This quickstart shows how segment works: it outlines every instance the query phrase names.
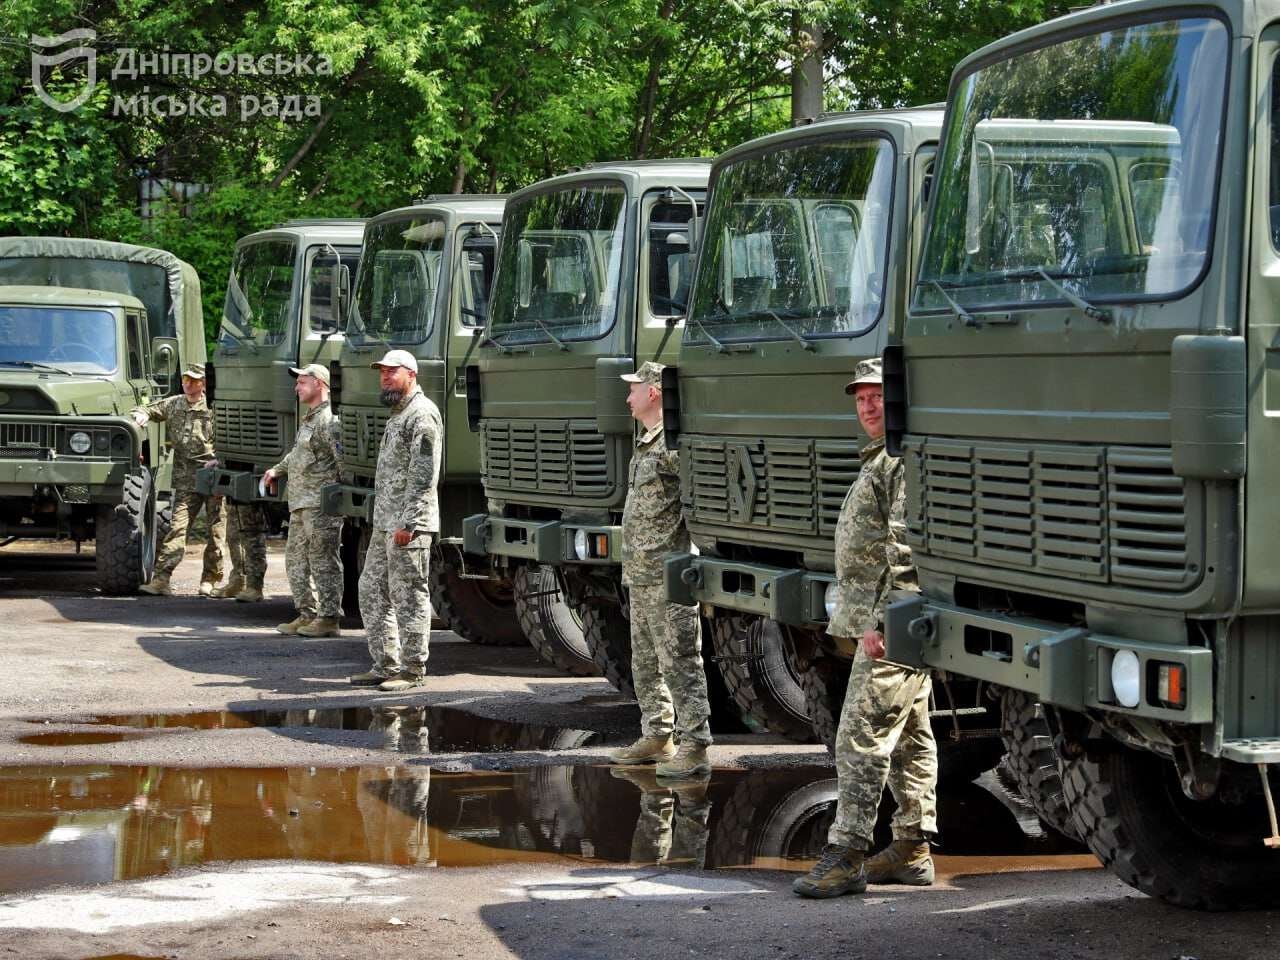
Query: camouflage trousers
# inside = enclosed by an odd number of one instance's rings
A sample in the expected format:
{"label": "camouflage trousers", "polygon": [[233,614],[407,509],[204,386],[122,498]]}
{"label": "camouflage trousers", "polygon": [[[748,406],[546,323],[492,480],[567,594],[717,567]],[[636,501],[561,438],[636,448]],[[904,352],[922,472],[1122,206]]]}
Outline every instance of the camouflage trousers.
{"label": "camouflage trousers", "polygon": [[247,586],[261,590],[265,578],[267,562],[266,543],[266,519],[260,506],[256,504],[243,504],[228,500],[225,504],[227,551],[229,555],[232,579],[238,575]]}
{"label": "camouflage trousers", "polygon": [[374,863],[415,865],[429,863],[431,859],[430,833],[428,819],[429,790],[431,773],[430,767],[384,766],[364,766],[359,768],[356,802],[362,821],[364,842],[361,859]]}
{"label": "camouflage trousers", "polygon": [[394,542],[394,531],[373,530],[359,584],[359,605],[374,668],[389,675],[401,672],[423,674],[428,656],[431,607],[427,580],[430,555],[430,536],[418,536],[410,547],[397,547]]}
{"label": "camouflage trousers", "polygon": [[341,617],[344,579],[340,551],[343,520],[342,516],[330,516],[315,508],[304,508],[290,512],[286,552],[286,570],[295,607],[299,615],[311,619],[320,618],[337,619]]}
{"label": "camouflage trousers", "polygon": [[222,498],[203,495],[192,489],[178,489],[173,490],[171,525],[157,556],[153,580],[169,578],[184,556],[188,532],[192,521],[203,508],[210,528],[203,556],[203,567],[201,580],[216,583],[222,578],[226,522]]}
{"label": "camouflage trousers", "polygon": [[710,716],[697,607],[668,603],[661,583],[631,585],[630,608],[632,674],[641,713],[641,728],[644,736],[669,736],[674,732],[680,742],[711,743]]}
{"label": "camouflage trousers", "polygon": [[705,868],[710,803],[706,798],[706,785],[701,783],[674,790],[642,791],[639,818],[633,836],[631,862],[689,866],[698,869]]}
{"label": "camouflage trousers", "polygon": [[828,843],[870,850],[883,790],[888,786],[897,804],[892,826],[896,839],[920,839],[936,834],[937,748],[928,717],[931,682],[929,673],[867,658],[860,649],[854,659],[836,738],[835,756],[840,794],[835,819],[828,833]]}

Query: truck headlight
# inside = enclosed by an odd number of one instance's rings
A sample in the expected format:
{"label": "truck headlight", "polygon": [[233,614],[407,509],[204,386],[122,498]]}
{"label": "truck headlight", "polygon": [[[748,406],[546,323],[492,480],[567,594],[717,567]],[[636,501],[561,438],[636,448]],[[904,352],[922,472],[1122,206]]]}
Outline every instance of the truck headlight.
{"label": "truck headlight", "polygon": [[838,584],[833,581],[827,585],[824,594],[824,605],[828,620],[830,620],[834,614],[836,608],[838,593]]}
{"label": "truck headlight", "polygon": [[578,560],[583,561],[587,560],[590,556],[588,538],[586,531],[582,529],[575,530],[573,542],[575,554]]}
{"label": "truck headlight", "polygon": [[92,438],[87,432],[81,431],[76,431],[71,433],[68,439],[68,445],[72,452],[81,455],[88,453],[92,446]]}
{"label": "truck headlight", "polygon": [[1111,667],[1111,678],[1113,690],[1118,704],[1128,708],[1138,707],[1140,701],[1141,671],[1139,658],[1136,653],[1130,650],[1119,650],[1114,655]]}

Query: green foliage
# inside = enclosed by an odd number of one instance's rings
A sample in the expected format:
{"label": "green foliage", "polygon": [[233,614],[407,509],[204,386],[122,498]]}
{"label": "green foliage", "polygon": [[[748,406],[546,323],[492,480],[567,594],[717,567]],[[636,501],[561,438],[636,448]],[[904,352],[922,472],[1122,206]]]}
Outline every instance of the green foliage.
{"label": "green foliage", "polygon": [[[193,263],[203,276],[207,322],[217,323],[234,240],[245,233],[297,216],[368,216],[432,192],[505,192],[577,165],[604,159],[710,154],[789,124],[790,64],[805,51],[800,24],[821,24],[829,80],[828,107],[867,107],[941,99],[954,61],[997,36],[1061,11],[1063,5],[1034,0],[409,0],[7,0],[0,8],[0,232],[83,234],[163,246]],[[91,101],[72,113],[57,113],[36,100],[30,82],[30,33],[50,35],[86,25],[97,31],[99,85]],[[111,76],[124,62],[122,51],[328,57],[333,71],[300,75]],[[227,116],[122,114],[118,106],[134,97],[226,97]],[[176,200],[145,221],[138,210],[141,174],[208,187],[192,203]],[[319,109],[308,116],[239,115],[243,97],[313,98]],[[69,97],[82,79],[70,63],[48,85]]]}

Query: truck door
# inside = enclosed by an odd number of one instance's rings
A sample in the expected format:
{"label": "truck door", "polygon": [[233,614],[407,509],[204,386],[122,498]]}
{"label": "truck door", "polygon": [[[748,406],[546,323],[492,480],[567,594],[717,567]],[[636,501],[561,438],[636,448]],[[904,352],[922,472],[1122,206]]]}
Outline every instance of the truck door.
{"label": "truck door", "polygon": [[474,363],[478,338],[482,336],[488,313],[490,291],[495,269],[499,223],[461,223],[455,232],[446,362],[446,382],[448,386],[445,409],[446,435],[445,462],[452,476],[480,477],[479,448],[476,438],[467,428],[465,368],[468,363]]}

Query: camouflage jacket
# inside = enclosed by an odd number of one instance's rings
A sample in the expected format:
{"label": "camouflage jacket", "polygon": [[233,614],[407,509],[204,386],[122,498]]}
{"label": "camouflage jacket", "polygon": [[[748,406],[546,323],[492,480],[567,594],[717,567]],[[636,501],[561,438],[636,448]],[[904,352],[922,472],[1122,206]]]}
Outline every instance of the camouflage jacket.
{"label": "camouflage jacket", "polygon": [[174,452],[172,483],[175,490],[195,490],[195,473],[207,462],[215,459],[213,418],[211,410],[203,397],[194,403],[189,402],[184,394],[179,393],[138,409],[144,410],[151,421],[166,423],[166,436]]}
{"label": "camouflage jacket", "polygon": [[681,512],[678,453],[667,450],[661,423],[636,438],[629,470],[629,484],[622,522],[622,581],[629,586],[662,582],[665,554],[688,551],[690,540]]}
{"label": "camouflage jacket", "polygon": [[876,628],[882,621],[886,600],[891,590],[919,590],[910,550],[905,541],[905,478],[902,460],[888,455],[882,439],[871,441],[861,452],[861,472],[843,502],[835,532],[836,604],[827,631],[832,636],[860,639],[865,630]]}
{"label": "camouflage jacket", "polygon": [[[375,479],[374,529],[382,531],[405,529],[422,533],[439,533],[440,525],[437,485],[442,461],[443,422],[437,406],[416,387],[393,408],[380,444]],[[416,546],[429,546],[429,538],[420,537],[411,542]]]}
{"label": "camouflage jacket", "polygon": [[296,434],[294,446],[282,461],[271,468],[277,476],[288,476],[288,501],[290,510],[319,508],[321,503],[320,492],[323,485],[339,482],[340,425],[327,400],[310,411],[303,417]]}

